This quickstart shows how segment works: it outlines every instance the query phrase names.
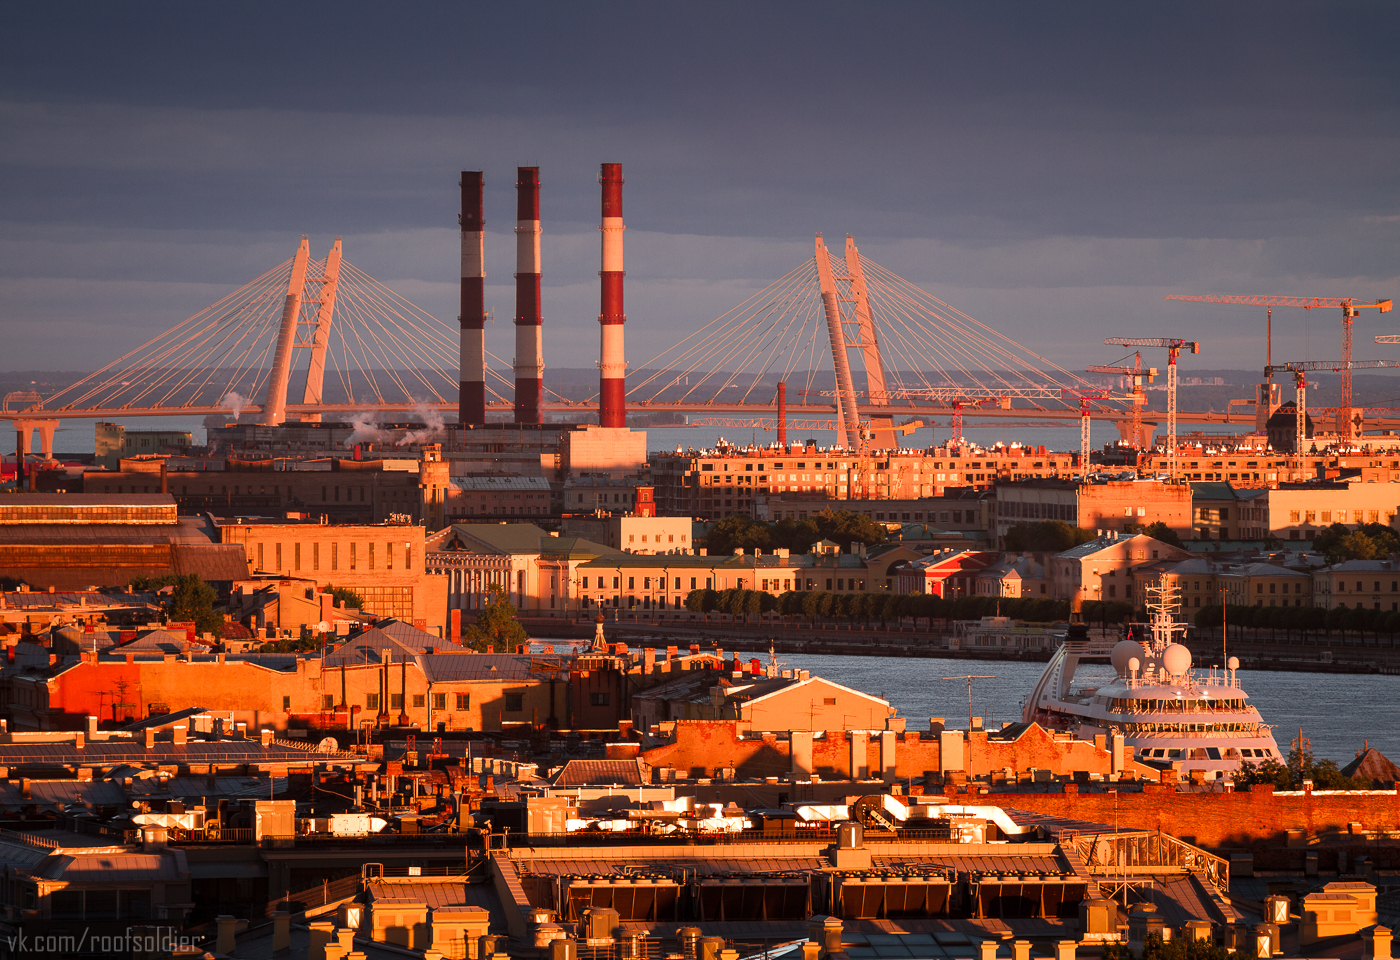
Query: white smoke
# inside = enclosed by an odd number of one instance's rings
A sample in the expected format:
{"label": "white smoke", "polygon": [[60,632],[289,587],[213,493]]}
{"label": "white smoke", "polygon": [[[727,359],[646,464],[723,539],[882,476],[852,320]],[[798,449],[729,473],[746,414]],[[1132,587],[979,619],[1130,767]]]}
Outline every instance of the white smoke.
{"label": "white smoke", "polygon": [[232,414],[235,421],[239,420],[242,410],[249,402],[247,398],[235,391],[229,391],[218,404],[220,408],[229,410]]}
{"label": "white smoke", "polygon": [[392,436],[379,428],[377,416],[374,412],[362,412],[354,415],[351,419],[351,424],[354,429],[351,435],[345,440],[345,447],[352,447],[357,444],[371,442],[381,442],[392,438]]}
{"label": "white smoke", "polygon": [[445,431],[445,421],[440,411],[431,408],[421,403],[414,408],[414,413],[420,418],[424,425],[423,430],[408,431],[396,445],[401,447],[413,444],[422,444],[431,442],[435,439],[442,437]]}

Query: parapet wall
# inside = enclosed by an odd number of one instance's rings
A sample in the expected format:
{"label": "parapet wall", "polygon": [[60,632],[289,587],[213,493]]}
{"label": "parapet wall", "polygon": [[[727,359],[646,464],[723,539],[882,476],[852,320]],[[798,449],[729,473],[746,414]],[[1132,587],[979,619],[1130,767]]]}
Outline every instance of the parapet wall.
{"label": "parapet wall", "polygon": [[1400,796],[1394,791],[1358,791],[1313,793],[1275,792],[1272,786],[1256,786],[1250,790],[1232,793],[1182,793],[1167,785],[1146,784],[1141,792],[1103,793],[1079,793],[1074,784],[1068,784],[1064,793],[987,793],[974,802],[1027,810],[1132,829],[1158,830],[1206,848],[1249,848],[1259,845],[1279,846],[1287,843],[1290,831],[1298,831],[1305,837],[1347,836],[1350,824],[1360,824],[1360,833],[1400,832]]}

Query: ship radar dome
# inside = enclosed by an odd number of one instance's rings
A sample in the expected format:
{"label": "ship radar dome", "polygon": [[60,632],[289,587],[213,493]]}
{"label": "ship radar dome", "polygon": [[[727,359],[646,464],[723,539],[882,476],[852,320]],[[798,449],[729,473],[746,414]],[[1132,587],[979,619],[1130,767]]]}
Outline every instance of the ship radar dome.
{"label": "ship radar dome", "polygon": [[1185,645],[1174,643],[1164,649],[1161,660],[1162,666],[1168,675],[1175,677],[1183,675],[1190,669],[1192,658],[1190,650]]}
{"label": "ship radar dome", "polygon": [[1143,654],[1143,648],[1141,644],[1135,641],[1126,639],[1118,642],[1112,649],[1110,657],[1113,668],[1118,676],[1127,676],[1129,669],[1129,659],[1134,658],[1141,658]]}

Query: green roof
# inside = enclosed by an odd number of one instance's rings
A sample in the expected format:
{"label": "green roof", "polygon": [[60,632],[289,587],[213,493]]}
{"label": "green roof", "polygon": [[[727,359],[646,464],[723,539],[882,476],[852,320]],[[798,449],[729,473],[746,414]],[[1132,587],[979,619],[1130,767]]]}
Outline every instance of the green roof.
{"label": "green roof", "polygon": [[1235,490],[1230,483],[1222,481],[1203,481],[1190,483],[1193,500],[1234,500],[1238,498]]}

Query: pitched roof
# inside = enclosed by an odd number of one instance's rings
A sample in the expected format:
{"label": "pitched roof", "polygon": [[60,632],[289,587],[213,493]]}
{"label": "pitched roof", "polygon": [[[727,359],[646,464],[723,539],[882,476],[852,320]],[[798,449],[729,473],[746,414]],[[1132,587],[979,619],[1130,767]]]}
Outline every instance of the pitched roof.
{"label": "pitched roof", "polygon": [[388,648],[391,662],[397,663],[409,661],[422,654],[429,647],[440,647],[445,644],[435,636],[398,620],[383,621],[351,638],[324,659],[324,666],[376,664],[382,662],[382,651]]}
{"label": "pitched roof", "polygon": [[1255,562],[1225,569],[1221,571],[1222,575],[1265,576],[1310,578],[1310,574],[1265,562]]}
{"label": "pitched roof", "polygon": [[548,655],[454,653],[438,654],[421,655],[417,660],[429,682],[460,681],[508,682],[529,680],[562,668],[562,658]]}
{"label": "pitched roof", "polygon": [[1341,771],[1344,776],[1369,778],[1372,782],[1389,783],[1400,782],[1400,768],[1375,748],[1367,748]]}
{"label": "pitched roof", "polygon": [[1237,499],[1236,491],[1230,483],[1222,481],[1209,481],[1201,482],[1197,481],[1190,484],[1193,500],[1233,500]]}
{"label": "pitched roof", "polygon": [[451,528],[454,535],[465,542],[475,542],[484,547],[503,553],[524,553],[531,554],[540,552],[542,539],[549,536],[547,532],[535,525],[526,523],[498,523],[494,524],[453,524]]}
{"label": "pitched roof", "polygon": [[639,759],[629,760],[591,760],[575,759],[566,763],[553,782],[553,787],[578,787],[594,785],[639,786],[646,784],[650,779],[648,765]]}

